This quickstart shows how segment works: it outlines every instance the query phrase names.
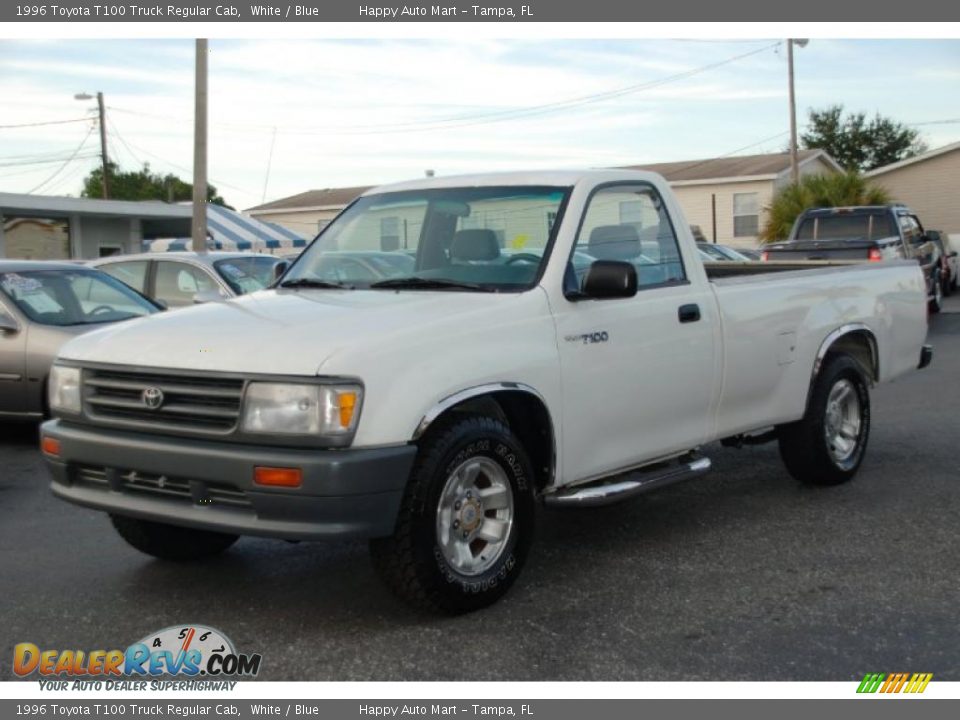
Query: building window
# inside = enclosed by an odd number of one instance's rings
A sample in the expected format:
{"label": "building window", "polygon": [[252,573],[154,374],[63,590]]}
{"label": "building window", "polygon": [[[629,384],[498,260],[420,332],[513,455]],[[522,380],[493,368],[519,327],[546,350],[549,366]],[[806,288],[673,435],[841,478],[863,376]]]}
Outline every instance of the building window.
{"label": "building window", "polygon": [[734,193],[733,200],[734,237],[756,237],[759,233],[759,200],[758,193]]}
{"label": "building window", "polygon": [[393,216],[380,219],[380,238],[381,250],[386,251],[394,251],[398,249],[400,245],[400,222],[399,217]]}
{"label": "building window", "polygon": [[558,211],[547,211],[547,234],[548,238],[551,233],[558,216]]}
{"label": "building window", "polygon": [[644,204],[643,201],[632,201],[621,201],[619,204],[619,224],[624,225],[631,224],[642,225],[643,221]]}

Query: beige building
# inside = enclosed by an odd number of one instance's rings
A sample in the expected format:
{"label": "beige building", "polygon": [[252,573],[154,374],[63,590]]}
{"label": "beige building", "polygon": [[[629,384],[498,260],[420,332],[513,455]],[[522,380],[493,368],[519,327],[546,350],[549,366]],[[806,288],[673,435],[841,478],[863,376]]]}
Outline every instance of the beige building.
{"label": "beige building", "polygon": [[960,141],[928,152],[918,156],[869,171],[865,175],[879,185],[887,189],[895,201],[907,204],[918,216],[926,228],[944,231],[950,234],[956,243],[960,238]]}
{"label": "beige building", "polygon": [[[643,165],[624,166],[630,169],[648,170],[662,174],[674,189],[690,223],[698,225],[708,240],[736,246],[753,247],[758,244],[758,233],[764,222],[766,209],[778,189],[790,182],[790,161],[788,153],[779,153]],[[304,235],[316,233],[368,187],[353,187],[312,190],[248,209],[246,213],[258,219],[277,223]],[[820,174],[841,171],[840,166],[822,150],[804,150],[799,153],[800,174]]]}

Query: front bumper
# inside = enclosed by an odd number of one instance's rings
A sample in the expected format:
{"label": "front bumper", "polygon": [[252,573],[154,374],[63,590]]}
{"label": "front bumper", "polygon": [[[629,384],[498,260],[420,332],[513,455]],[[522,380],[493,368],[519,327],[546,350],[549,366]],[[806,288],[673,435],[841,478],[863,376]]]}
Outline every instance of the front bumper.
{"label": "front bumper", "polygon": [[[416,448],[410,445],[365,449],[318,450],[245,445],[126,432],[54,420],[42,424],[41,435],[60,441],[59,456],[44,455],[53,478],[51,489],[55,496],[76,504],[116,514],[213,531],[297,540],[383,537],[392,534]],[[297,488],[255,486],[252,474],[256,466],[301,468],[303,481]]]}

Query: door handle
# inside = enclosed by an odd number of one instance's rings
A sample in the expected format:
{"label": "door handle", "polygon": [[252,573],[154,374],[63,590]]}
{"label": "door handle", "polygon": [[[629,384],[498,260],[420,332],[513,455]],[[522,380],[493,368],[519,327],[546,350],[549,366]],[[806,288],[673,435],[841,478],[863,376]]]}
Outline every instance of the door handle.
{"label": "door handle", "polygon": [[678,310],[678,318],[680,323],[687,323],[700,321],[701,316],[700,309],[697,304],[688,304],[681,306]]}

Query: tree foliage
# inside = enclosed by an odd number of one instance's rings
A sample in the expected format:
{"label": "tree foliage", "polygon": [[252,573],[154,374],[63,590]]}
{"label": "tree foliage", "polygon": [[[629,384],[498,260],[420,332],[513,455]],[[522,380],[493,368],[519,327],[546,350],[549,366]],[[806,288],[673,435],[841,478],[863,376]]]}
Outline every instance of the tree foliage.
{"label": "tree foliage", "polygon": [[[110,198],[120,200],[157,200],[171,202],[192,201],[193,186],[171,173],[163,175],[151,171],[149,164],[144,164],[142,169],[134,171],[122,171],[113,163],[108,163]],[[81,197],[103,198],[102,186],[103,172],[101,167],[97,167],[84,179]],[[231,208],[219,194],[213,185],[207,185],[207,199],[209,203]]]}
{"label": "tree foliage", "polygon": [[877,205],[892,202],[888,190],[868,182],[860,173],[848,172],[843,174],[813,175],[802,176],[798,184],[791,184],[781,189],[774,197],[768,213],[766,222],[761,231],[761,239],[768,242],[785,239],[797,217],[804,211],[811,208],[862,205]]}
{"label": "tree foliage", "polygon": [[919,132],[903,124],[877,114],[870,120],[863,112],[844,114],[843,105],[835,105],[822,110],[809,110],[808,130],[800,136],[804,148],[823,149],[848,170],[866,171],[911,157],[926,151],[927,147],[922,141]]}

